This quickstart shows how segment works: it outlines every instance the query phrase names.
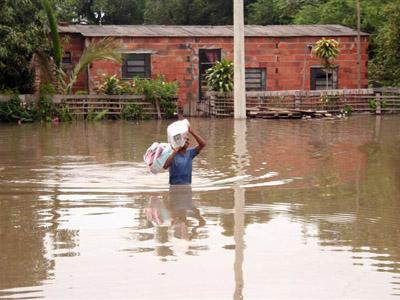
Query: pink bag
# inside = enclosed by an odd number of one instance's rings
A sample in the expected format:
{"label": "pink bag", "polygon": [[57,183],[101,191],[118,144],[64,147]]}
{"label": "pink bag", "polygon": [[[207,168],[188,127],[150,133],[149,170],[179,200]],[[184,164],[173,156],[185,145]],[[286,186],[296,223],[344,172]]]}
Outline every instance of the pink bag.
{"label": "pink bag", "polygon": [[164,170],[164,165],[169,156],[171,155],[172,151],[171,145],[167,143],[162,143],[154,142],[147,150],[143,158],[151,173],[156,174]]}

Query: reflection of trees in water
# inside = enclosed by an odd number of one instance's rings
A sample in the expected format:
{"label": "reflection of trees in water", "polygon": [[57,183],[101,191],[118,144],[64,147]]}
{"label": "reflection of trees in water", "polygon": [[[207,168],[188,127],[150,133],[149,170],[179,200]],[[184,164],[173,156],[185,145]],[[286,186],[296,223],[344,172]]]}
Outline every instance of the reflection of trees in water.
{"label": "reflection of trees in water", "polygon": [[48,278],[50,273],[54,268],[54,261],[45,257],[46,251],[44,244],[44,238],[48,229],[38,226],[41,222],[41,218],[37,212],[41,209],[42,203],[35,199],[28,199],[25,197],[8,199],[0,199],[0,289],[37,285],[42,281]]}

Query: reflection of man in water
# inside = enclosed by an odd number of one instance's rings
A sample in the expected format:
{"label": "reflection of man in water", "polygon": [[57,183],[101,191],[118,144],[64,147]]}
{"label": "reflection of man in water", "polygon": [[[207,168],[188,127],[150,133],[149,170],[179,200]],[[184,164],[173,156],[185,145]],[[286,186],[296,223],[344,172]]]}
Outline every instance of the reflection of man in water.
{"label": "reflection of man in water", "polygon": [[[170,185],[169,202],[169,206],[171,214],[171,225],[175,237],[181,239],[191,240],[197,236],[197,228],[201,227],[205,225],[205,220],[200,214],[200,210],[193,205],[191,185]],[[197,220],[198,224],[192,228],[190,232],[189,231],[190,223],[188,218],[193,218]]]}
{"label": "reflection of man in water", "polygon": [[156,233],[158,241],[164,243],[168,241],[167,232],[163,228],[171,227],[174,237],[179,239],[192,240],[197,236],[197,229],[205,225],[206,223],[205,219],[200,215],[200,210],[193,205],[192,193],[190,185],[171,185],[169,197],[169,201],[165,202],[162,196],[150,196],[148,207],[145,208],[147,220],[157,229],[157,233]]}
{"label": "reflection of man in water", "polygon": [[164,165],[165,170],[169,168],[169,183],[172,185],[180,185],[191,184],[192,178],[192,161],[195,156],[204,148],[206,144],[203,138],[196,133],[189,127],[189,132],[195,139],[198,144],[195,148],[188,148],[189,144],[189,139],[190,138],[186,137],[185,145],[179,148],[175,148],[170,156],[166,161]]}

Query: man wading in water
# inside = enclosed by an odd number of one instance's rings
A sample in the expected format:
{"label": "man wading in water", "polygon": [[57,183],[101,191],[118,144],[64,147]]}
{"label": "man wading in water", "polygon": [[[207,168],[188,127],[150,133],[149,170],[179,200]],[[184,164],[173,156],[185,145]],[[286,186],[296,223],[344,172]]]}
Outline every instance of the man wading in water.
{"label": "man wading in water", "polygon": [[195,156],[206,146],[206,141],[189,127],[188,131],[195,139],[198,144],[195,148],[188,148],[189,144],[189,138],[186,136],[185,145],[179,148],[175,148],[172,153],[166,161],[164,165],[165,170],[169,168],[169,185],[190,185],[192,180],[192,161]]}
{"label": "man wading in water", "polygon": [[[196,234],[196,230],[197,228],[205,225],[205,220],[200,215],[200,211],[196,208],[193,207],[192,198],[192,190],[191,186],[192,178],[192,161],[194,157],[198,155],[201,150],[205,147],[206,143],[203,138],[196,133],[189,126],[188,131],[195,139],[198,144],[195,148],[189,148],[189,139],[186,135],[184,146],[174,149],[172,154],[169,156],[164,165],[165,170],[169,168],[169,182],[170,186],[169,193],[169,205],[168,205],[172,212],[172,219],[171,224],[174,231],[174,235],[178,238],[192,239]],[[198,226],[194,227],[191,234],[188,233],[189,223],[187,219],[187,212],[189,211],[194,212],[194,216],[199,222]]]}

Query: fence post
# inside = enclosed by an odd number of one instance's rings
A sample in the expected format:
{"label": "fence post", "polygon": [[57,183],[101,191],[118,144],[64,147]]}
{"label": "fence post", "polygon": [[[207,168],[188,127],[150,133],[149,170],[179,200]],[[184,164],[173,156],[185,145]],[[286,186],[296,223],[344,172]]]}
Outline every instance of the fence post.
{"label": "fence post", "polygon": [[295,95],[294,103],[294,107],[295,109],[299,109],[301,104],[301,99],[302,95],[299,95],[301,94],[296,92]]}
{"label": "fence post", "polygon": [[380,115],[381,113],[381,94],[379,93],[374,94],[376,95],[376,114]]}

